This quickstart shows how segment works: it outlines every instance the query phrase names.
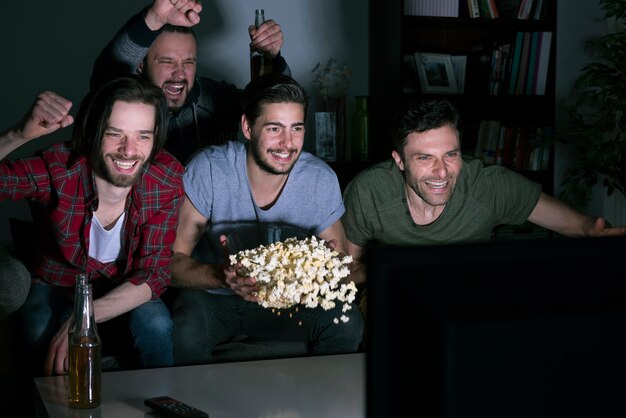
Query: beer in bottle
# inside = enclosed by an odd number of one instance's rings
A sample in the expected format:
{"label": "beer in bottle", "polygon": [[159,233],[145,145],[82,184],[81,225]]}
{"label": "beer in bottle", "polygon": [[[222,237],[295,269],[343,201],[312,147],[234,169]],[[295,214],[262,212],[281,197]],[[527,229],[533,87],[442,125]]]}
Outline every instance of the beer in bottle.
{"label": "beer in bottle", "polygon": [[93,300],[92,287],[84,274],[78,274],[76,282],[76,294],[74,304],[73,323],[70,327],[69,334],[69,406],[73,408],[91,408],[99,406],[101,399],[101,341],[97,330],[93,308]]}
{"label": "beer in bottle", "polygon": [[[251,80],[261,75],[268,74],[272,73],[272,60],[271,56],[262,53],[251,49],[250,55]],[[255,25],[258,29],[258,27],[265,22],[264,11],[263,9],[256,9],[255,14]]]}

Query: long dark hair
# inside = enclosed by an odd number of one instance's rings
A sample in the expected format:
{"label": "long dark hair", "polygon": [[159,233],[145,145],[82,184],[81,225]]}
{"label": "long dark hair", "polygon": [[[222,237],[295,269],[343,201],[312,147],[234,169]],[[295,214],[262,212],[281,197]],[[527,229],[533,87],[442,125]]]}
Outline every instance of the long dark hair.
{"label": "long dark hair", "polygon": [[71,140],[71,148],[78,154],[87,157],[93,167],[100,157],[103,136],[114,104],[118,101],[130,103],[141,103],[154,106],[155,112],[154,146],[149,161],[162,149],[167,136],[169,119],[169,112],[166,99],[160,88],[154,86],[148,81],[136,76],[125,76],[113,80],[105,84],[97,90],[89,92],[82,101],[76,119]]}

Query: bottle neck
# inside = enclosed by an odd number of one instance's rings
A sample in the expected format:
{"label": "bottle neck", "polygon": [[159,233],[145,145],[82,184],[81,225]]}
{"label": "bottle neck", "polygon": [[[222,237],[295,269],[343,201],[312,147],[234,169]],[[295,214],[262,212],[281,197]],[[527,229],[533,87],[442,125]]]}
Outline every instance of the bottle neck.
{"label": "bottle neck", "polygon": [[355,104],[356,110],[363,111],[367,111],[368,109],[367,96],[357,96],[355,97],[356,101]]}
{"label": "bottle neck", "polygon": [[84,282],[77,282],[77,299],[75,302],[74,323],[73,329],[74,333],[85,335],[93,333],[96,333],[96,328],[95,315],[93,309],[93,302],[92,285]]}
{"label": "bottle neck", "polygon": [[264,10],[262,9],[257,9],[255,12],[255,25],[257,28],[262,25],[265,21],[264,14]]}

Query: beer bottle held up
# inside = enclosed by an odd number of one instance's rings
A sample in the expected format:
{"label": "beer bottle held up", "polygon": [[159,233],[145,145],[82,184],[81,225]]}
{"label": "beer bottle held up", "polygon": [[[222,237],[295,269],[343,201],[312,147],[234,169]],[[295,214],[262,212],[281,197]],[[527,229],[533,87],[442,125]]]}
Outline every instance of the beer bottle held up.
{"label": "beer bottle held up", "polygon": [[[268,55],[262,53],[251,49],[250,55],[251,80],[259,76],[272,73],[272,57]],[[265,22],[264,11],[263,9],[256,9],[255,14],[255,27],[257,28]]]}
{"label": "beer bottle held up", "polygon": [[74,408],[79,408],[83,409],[96,407],[100,405],[101,397],[101,341],[97,330],[93,308],[93,301],[92,286],[88,281],[85,274],[77,274],[73,318],[73,322],[69,330],[69,407]]}

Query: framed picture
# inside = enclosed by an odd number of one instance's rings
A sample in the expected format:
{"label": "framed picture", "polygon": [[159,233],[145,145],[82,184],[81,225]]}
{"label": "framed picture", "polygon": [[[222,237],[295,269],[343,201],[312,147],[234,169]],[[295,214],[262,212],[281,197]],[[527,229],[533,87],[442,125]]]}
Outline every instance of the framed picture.
{"label": "framed picture", "polygon": [[458,91],[454,68],[451,56],[447,54],[440,54],[416,52],[414,56],[420,83],[420,86],[423,93],[433,93],[456,94]]}

